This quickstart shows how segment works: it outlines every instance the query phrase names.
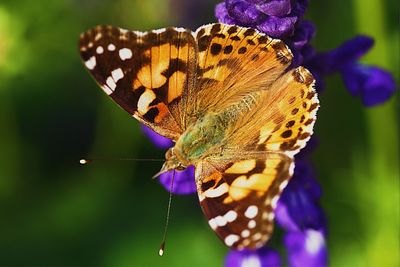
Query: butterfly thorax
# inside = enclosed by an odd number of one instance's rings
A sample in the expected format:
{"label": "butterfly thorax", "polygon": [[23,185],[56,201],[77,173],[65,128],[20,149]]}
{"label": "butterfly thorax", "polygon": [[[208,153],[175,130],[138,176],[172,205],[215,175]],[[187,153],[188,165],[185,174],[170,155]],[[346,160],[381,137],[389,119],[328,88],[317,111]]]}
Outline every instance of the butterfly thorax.
{"label": "butterfly thorax", "polygon": [[171,148],[167,151],[165,156],[166,160],[160,172],[156,176],[161,173],[174,169],[181,170],[185,169],[188,165],[196,165],[197,162],[218,151],[223,147],[228,120],[224,119],[223,114],[208,114],[200,119],[195,123],[187,128],[187,129],[179,138],[176,142],[175,146]]}
{"label": "butterfly thorax", "polygon": [[175,155],[185,163],[192,165],[218,150],[223,146],[227,128],[229,124],[229,120],[226,120],[222,114],[211,113],[201,118],[195,123],[187,128],[187,129],[178,139],[174,148]]}
{"label": "butterfly thorax", "polygon": [[211,156],[215,156],[217,154],[223,154],[223,150],[228,138],[227,134],[229,130],[235,123],[241,115],[248,111],[254,106],[258,93],[251,94],[234,103],[218,113],[214,112],[210,112],[206,115],[202,116],[187,128],[185,132],[179,137],[175,145],[166,155],[166,165],[170,166],[168,169],[186,167],[190,165],[196,165],[197,162]]}

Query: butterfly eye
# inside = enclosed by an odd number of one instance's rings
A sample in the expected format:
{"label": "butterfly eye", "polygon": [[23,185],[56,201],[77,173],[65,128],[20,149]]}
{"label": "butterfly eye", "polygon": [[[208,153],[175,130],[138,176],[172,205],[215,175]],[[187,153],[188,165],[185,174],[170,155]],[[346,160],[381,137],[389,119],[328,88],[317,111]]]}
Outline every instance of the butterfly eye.
{"label": "butterfly eye", "polygon": [[169,148],[171,149],[168,149],[165,155],[165,157],[167,160],[171,158],[173,155],[173,148]]}
{"label": "butterfly eye", "polygon": [[179,171],[182,171],[186,169],[186,167],[181,164],[180,164],[175,168]]}

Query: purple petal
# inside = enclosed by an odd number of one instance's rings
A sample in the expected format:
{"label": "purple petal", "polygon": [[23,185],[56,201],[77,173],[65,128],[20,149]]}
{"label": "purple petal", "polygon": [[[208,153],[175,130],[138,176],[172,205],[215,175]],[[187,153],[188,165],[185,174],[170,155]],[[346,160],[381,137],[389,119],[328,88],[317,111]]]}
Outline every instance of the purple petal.
{"label": "purple petal", "polygon": [[249,3],[244,0],[227,0],[225,1],[227,10],[230,17],[234,19],[235,23],[241,26],[251,26],[256,24],[265,16],[262,12],[257,9],[255,5]]}
{"label": "purple petal", "polygon": [[316,55],[316,53],[315,49],[312,45],[308,44],[307,44],[303,46],[301,50],[301,53],[303,57],[305,62],[309,61],[310,59]]}
{"label": "purple petal", "polygon": [[[315,150],[319,143],[319,138],[315,135],[313,135],[307,142],[306,146],[297,154],[296,155],[295,157],[297,161],[300,160],[306,160],[311,154]],[[301,164],[300,162],[299,164]],[[299,166],[298,168],[300,168]]]}
{"label": "purple petal", "polygon": [[289,14],[291,11],[291,1],[289,0],[273,0],[262,3],[260,3],[257,7],[259,10],[268,15],[282,17]]}
{"label": "purple petal", "polygon": [[338,61],[347,62],[353,62],[357,60],[362,56],[368,52],[373,45],[375,41],[371,38],[367,36],[359,35],[345,42],[337,48],[331,52],[333,57],[337,58]]}
{"label": "purple petal", "polygon": [[281,262],[279,254],[275,251],[266,247],[261,248],[261,249],[253,251],[246,250],[240,251],[234,250],[230,250],[228,254],[225,259],[225,267],[250,267],[254,266],[261,267],[281,267]]}
{"label": "purple petal", "polygon": [[277,214],[277,222],[284,228],[288,230],[293,230],[292,224],[294,223],[298,229],[312,228],[313,229],[325,229],[325,216],[318,202],[321,194],[321,188],[314,178],[314,174],[312,166],[302,161],[296,161],[296,165],[295,172],[293,177],[285,189],[279,201],[280,210],[281,214]]}
{"label": "purple petal", "polygon": [[281,18],[273,16],[270,16],[267,18],[261,23],[257,25],[257,29],[273,37],[278,38],[284,38],[284,37],[292,34],[294,30],[294,26],[297,20],[297,17],[285,17]]}
{"label": "purple petal", "polygon": [[354,63],[372,47],[373,43],[373,39],[366,36],[357,36],[350,40],[347,41],[337,48],[331,51],[317,54],[312,60],[309,64],[311,65],[311,69],[315,69],[319,71],[320,74],[325,75],[331,74],[342,69],[346,67],[350,64]]}
{"label": "purple petal", "polygon": [[308,0],[297,0],[294,5],[292,9],[291,15],[292,15],[296,16],[300,18],[303,17],[308,6]]}
{"label": "purple petal", "polygon": [[363,104],[366,106],[373,106],[384,103],[387,100],[393,95],[396,89],[396,85],[392,75],[388,72],[380,68],[376,67],[359,64],[352,64],[342,69],[342,77],[346,86],[351,94],[355,96],[361,96]]}
{"label": "purple petal", "polygon": [[255,5],[260,5],[264,3],[265,2],[267,1],[263,0],[245,0],[248,2]]}
{"label": "purple petal", "polygon": [[[194,168],[193,166],[189,166],[188,168],[183,171],[179,171],[175,170],[175,174],[173,188],[172,193],[175,194],[191,194],[196,192],[196,187],[194,175]],[[174,171],[170,171],[165,173],[164,173],[159,176],[159,181],[162,185],[167,191],[170,191],[173,172]]]}
{"label": "purple petal", "polygon": [[324,235],[322,231],[312,230],[307,230],[303,232],[290,232],[286,234],[285,239],[285,245],[287,249],[288,253],[289,262],[291,267],[323,267],[327,266],[327,249]]}
{"label": "purple petal", "polygon": [[222,3],[217,4],[215,8],[215,15],[219,22],[229,24],[235,24],[235,23],[234,19],[230,17],[227,10],[226,5],[223,1]]}
{"label": "purple petal", "polygon": [[301,22],[296,27],[294,35],[292,38],[292,42],[291,42],[293,47],[298,50],[302,49],[314,36],[315,31],[315,27],[313,23],[305,20]]}
{"label": "purple petal", "polygon": [[144,125],[140,124],[141,128],[145,134],[153,143],[154,144],[160,148],[169,148],[173,146],[173,143],[171,139],[164,137],[160,135],[148,127]]}
{"label": "purple petal", "polygon": [[308,162],[304,160],[296,160],[296,163],[293,177],[292,182],[289,188],[291,190],[295,190],[302,189],[306,191],[306,194],[310,195],[311,198],[316,201],[320,198],[322,193],[321,188],[317,181],[315,177],[316,177],[313,166]]}
{"label": "purple petal", "polygon": [[298,226],[296,222],[294,221],[290,215],[287,207],[284,202],[280,199],[279,200],[277,206],[275,210],[275,217],[276,221],[279,225],[281,227],[287,231],[299,231],[301,230]]}

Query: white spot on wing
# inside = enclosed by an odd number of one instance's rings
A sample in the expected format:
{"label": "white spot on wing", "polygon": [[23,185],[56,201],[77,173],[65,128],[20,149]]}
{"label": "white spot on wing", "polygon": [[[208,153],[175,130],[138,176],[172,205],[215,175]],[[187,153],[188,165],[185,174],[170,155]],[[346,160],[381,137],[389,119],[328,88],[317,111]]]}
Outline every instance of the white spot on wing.
{"label": "white spot on wing", "polygon": [[130,59],[132,57],[132,53],[131,49],[127,48],[123,48],[119,50],[119,55],[122,61],[123,60]]}
{"label": "white spot on wing", "polygon": [[210,226],[214,231],[218,226],[215,219],[213,218],[208,221],[208,222]]}
{"label": "white spot on wing", "polygon": [[184,32],[187,30],[185,28],[179,27],[175,27],[174,29],[178,32]]}
{"label": "white spot on wing", "polygon": [[117,81],[123,78],[124,76],[123,72],[121,68],[120,68],[113,70],[111,73],[111,74],[113,78],[115,83],[119,82]]}
{"label": "white spot on wing", "polygon": [[96,53],[98,54],[102,54],[104,52],[104,48],[102,46],[98,46],[96,49]]}
{"label": "white spot on wing", "polygon": [[237,212],[236,212],[232,210],[228,211],[224,216],[224,218],[229,222],[234,222],[232,221],[236,220],[237,216]]}
{"label": "white spot on wing", "polygon": [[292,162],[289,167],[288,171],[290,176],[292,176],[294,173],[295,166],[294,162]]}
{"label": "white spot on wing", "polygon": [[232,235],[227,235],[229,236],[225,237],[224,241],[227,246],[231,246],[239,240],[239,236],[238,235],[230,234]]}
{"label": "white spot on wing", "polygon": [[279,186],[280,191],[283,191],[286,186],[287,186],[288,182],[288,180],[286,180],[282,182]]}
{"label": "white spot on wing", "polygon": [[106,83],[109,88],[113,91],[115,90],[116,86],[116,85],[112,77],[111,76],[107,78]]}
{"label": "white spot on wing", "polygon": [[216,188],[212,189],[209,189],[204,192],[204,196],[206,197],[213,198],[218,197],[228,192],[229,188],[227,184],[225,183],[222,184]]}
{"label": "white spot on wing", "polygon": [[246,210],[245,213],[244,213],[246,217],[251,219],[257,216],[258,212],[258,207],[254,205],[251,205],[253,206],[249,206]]}
{"label": "white spot on wing", "polygon": [[102,88],[104,92],[108,95],[112,94],[113,90],[110,89],[107,85],[103,85]]}
{"label": "white spot on wing", "polygon": [[145,35],[146,33],[138,31],[133,31],[133,33],[134,33],[139,37],[141,37]]}
{"label": "white spot on wing", "polygon": [[152,31],[153,33],[160,34],[166,31],[166,29],[164,28],[160,28],[162,29],[157,29]]}
{"label": "white spot on wing", "polygon": [[250,220],[248,224],[248,228],[252,229],[255,228],[256,224],[256,221],[254,220]]}
{"label": "white spot on wing", "polygon": [[219,226],[225,226],[227,224],[227,220],[223,217],[222,216],[219,216],[215,217],[215,219],[218,227]]}
{"label": "white spot on wing", "polygon": [[250,231],[246,229],[242,231],[241,234],[242,237],[245,238],[249,237],[250,233]]}
{"label": "white spot on wing", "polygon": [[153,101],[156,97],[155,93],[151,90],[145,90],[145,91],[140,97],[137,104],[138,110],[139,113],[143,115],[144,114],[147,112],[149,104]]}
{"label": "white spot on wing", "polygon": [[107,48],[109,51],[114,51],[116,48],[114,44],[109,44]]}
{"label": "white spot on wing", "polygon": [[86,67],[90,70],[93,70],[95,68],[96,64],[96,59],[93,55],[90,59],[85,62]]}
{"label": "white spot on wing", "polygon": [[279,200],[279,196],[277,195],[278,196],[274,196],[271,201],[271,205],[273,209],[275,209],[278,201]]}

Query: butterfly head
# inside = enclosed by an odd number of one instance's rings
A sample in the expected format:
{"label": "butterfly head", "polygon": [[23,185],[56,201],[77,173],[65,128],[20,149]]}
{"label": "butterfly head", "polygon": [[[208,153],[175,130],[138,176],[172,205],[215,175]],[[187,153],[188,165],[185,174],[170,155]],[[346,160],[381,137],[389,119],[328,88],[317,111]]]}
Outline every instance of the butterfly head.
{"label": "butterfly head", "polygon": [[169,171],[175,169],[179,171],[182,171],[186,169],[189,164],[183,159],[182,158],[173,147],[169,149],[168,150],[165,155],[166,160],[163,165],[160,171],[155,175],[154,174],[154,178],[159,176],[161,174]]}

